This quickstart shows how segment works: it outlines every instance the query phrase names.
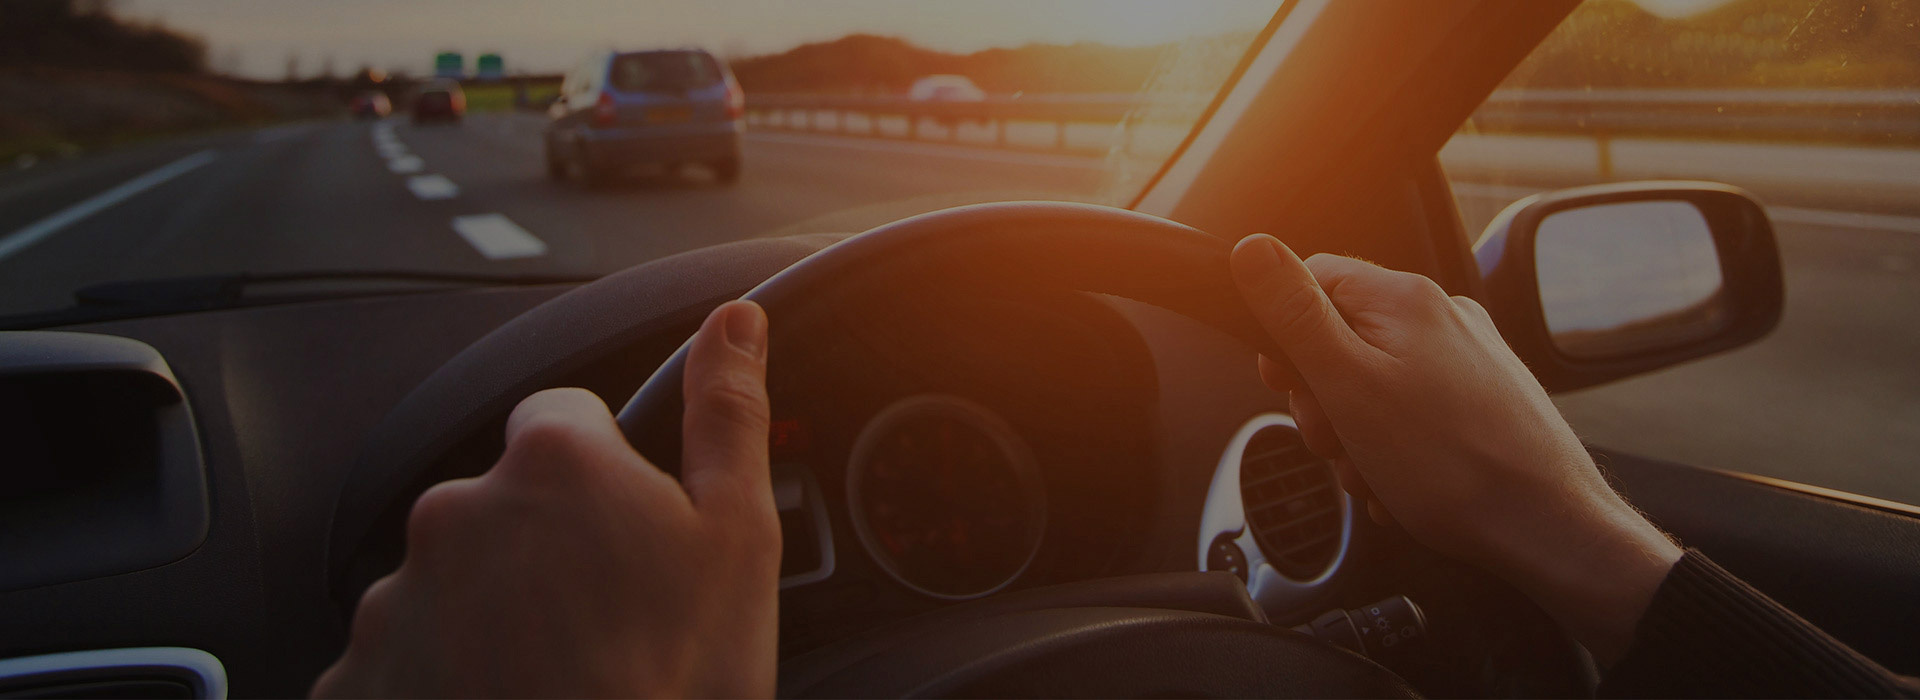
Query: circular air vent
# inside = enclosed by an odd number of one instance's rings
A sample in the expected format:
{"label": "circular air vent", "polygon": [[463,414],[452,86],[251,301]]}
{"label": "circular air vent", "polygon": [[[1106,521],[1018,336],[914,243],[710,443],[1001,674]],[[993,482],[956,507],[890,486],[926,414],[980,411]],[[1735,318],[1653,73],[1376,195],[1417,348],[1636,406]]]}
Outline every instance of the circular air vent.
{"label": "circular air vent", "polygon": [[1281,574],[1296,581],[1308,581],[1321,575],[1332,565],[1341,545],[1343,500],[1330,465],[1306,449],[1298,433],[1290,426],[1272,425],[1258,431],[1248,442],[1240,462],[1241,497],[1246,521],[1269,564]]}

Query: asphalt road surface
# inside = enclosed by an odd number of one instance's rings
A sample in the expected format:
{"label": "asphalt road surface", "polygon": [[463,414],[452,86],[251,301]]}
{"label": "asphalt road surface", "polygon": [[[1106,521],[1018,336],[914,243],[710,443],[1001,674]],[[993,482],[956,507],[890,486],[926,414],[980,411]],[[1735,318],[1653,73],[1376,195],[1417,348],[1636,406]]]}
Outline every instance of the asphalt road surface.
{"label": "asphalt road surface", "polygon": [[[475,115],[460,127],[421,127],[392,123],[318,123],[168,140],[0,174],[0,315],[67,307],[74,289],[97,282],[243,271],[378,270],[600,274],[672,253],[745,237],[824,231],[853,231],[937,207],[1017,197],[1112,201],[1102,159],[810,134],[754,133],[747,138],[742,179],[733,187],[716,184],[699,172],[651,176],[605,190],[586,191],[547,180],[542,168],[537,115]],[[1780,329],[1755,346],[1662,372],[1560,397],[1562,409],[1590,442],[1681,462],[1777,477],[1909,503],[1920,502],[1920,218],[1802,207],[1773,211],[1787,267],[1788,306]],[[1455,189],[1470,228],[1530,188],[1461,183]]]}

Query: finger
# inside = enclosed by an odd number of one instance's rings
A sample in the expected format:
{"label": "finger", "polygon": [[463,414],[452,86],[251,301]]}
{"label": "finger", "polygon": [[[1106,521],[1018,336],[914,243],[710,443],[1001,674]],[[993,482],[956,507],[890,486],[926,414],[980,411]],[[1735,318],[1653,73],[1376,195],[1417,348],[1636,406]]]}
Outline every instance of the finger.
{"label": "finger", "polygon": [[[506,453],[488,474],[511,479],[525,477],[546,480],[565,474],[582,474],[614,464],[646,464],[625,439],[604,401],[585,389],[564,388],[539,391],[518,404],[508,418],[506,429]],[[669,478],[655,470],[646,469],[664,479]]]}
{"label": "finger", "polygon": [[1370,310],[1387,312],[1395,316],[1405,316],[1418,310],[1439,308],[1448,301],[1447,295],[1432,279],[1422,275],[1382,267],[1370,262],[1350,257],[1317,253],[1303,262],[1324,289],[1337,312],[1351,320],[1356,314]]}
{"label": "finger", "polygon": [[1285,356],[1274,357],[1263,354],[1258,357],[1258,367],[1262,380],[1269,388],[1279,392],[1287,392],[1307,386],[1299,375],[1298,371]]}
{"label": "finger", "polygon": [[1370,349],[1346,324],[1310,271],[1292,251],[1271,235],[1257,234],[1244,239],[1235,246],[1231,259],[1233,277],[1249,309],[1307,382],[1314,382],[1316,377],[1350,368],[1356,357]]}
{"label": "finger", "polygon": [[1302,262],[1330,296],[1337,295],[1340,287],[1352,284],[1364,285],[1378,282],[1391,277],[1406,274],[1382,267],[1372,262],[1354,257],[1321,253],[1311,256]]}
{"label": "finger", "polygon": [[1301,388],[1289,392],[1290,412],[1309,449],[1324,459],[1334,459],[1344,455],[1344,448],[1328,417],[1311,391]]}
{"label": "finger", "polygon": [[505,435],[508,444],[526,440],[535,432],[560,428],[568,429],[575,437],[597,441],[618,440],[624,444],[624,438],[604,401],[590,391],[580,388],[556,388],[536,392],[520,402],[508,417]]}
{"label": "finger", "polygon": [[740,301],[724,304],[712,313],[690,343],[683,386],[686,404],[683,432],[682,481],[698,509],[742,507],[772,513],[773,507],[769,473],[768,441],[770,410],[766,387],[767,318],[761,308],[752,302]]}

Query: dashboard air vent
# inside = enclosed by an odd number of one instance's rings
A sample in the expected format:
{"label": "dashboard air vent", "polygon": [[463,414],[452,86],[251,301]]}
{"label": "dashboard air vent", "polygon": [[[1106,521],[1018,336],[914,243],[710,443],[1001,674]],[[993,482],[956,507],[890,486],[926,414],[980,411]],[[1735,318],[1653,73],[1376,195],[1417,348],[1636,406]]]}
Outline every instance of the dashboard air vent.
{"label": "dashboard air vent", "polygon": [[1269,564],[1282,575],[1297,581],[1308,581],[1324,573],[1339,550],[1342,526],[1340,491],[1329,464],[1307,450],[1298,433],[1290,427],[1274,425],[1261,430],[1249,440],[1240,463],[1240,485],[1246,521]]}

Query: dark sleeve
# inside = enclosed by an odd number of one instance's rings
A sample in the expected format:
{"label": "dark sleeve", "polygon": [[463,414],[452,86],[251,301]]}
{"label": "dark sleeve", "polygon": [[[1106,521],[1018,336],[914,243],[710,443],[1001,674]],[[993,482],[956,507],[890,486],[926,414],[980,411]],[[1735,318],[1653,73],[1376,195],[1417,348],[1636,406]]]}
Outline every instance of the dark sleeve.
{"label": "dark sleeve", "polygon": [[1601,697],[1920,697],[1920,687],[1865,658],[1721,568],[1696,550],[1688,550],[1667,576],[1637,628],[1634,641],[1623,658],[1610,669],[1597,691]]}

